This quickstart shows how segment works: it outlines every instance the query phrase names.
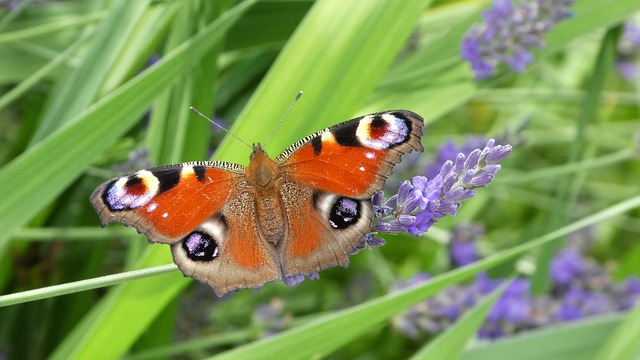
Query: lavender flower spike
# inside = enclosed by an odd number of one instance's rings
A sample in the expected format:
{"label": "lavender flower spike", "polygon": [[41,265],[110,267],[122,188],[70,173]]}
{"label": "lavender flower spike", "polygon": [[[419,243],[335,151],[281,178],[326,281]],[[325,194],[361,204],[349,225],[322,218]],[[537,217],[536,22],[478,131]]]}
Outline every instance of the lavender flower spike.
{"label": "lavender flower spike", "polygon": [[624,30],[618,45],[618,53],[616,59],[616,65],[621,75],[628,80],[633,80],[640,75],[640,25],[629,23],[624,24]]}
{"label": "lavender flower spike", "polygon": [[[552,279],[552,286],[548,294],[533,296],[530,292],[530,280],[525,278],[516,278],[507,288],[492,308],[485,322],[476,335],[481,339],[493,339],[525,331],[529,329],[542,327],[601,314],[630,310],[635,306],[640,298],[640,280],[634,276],[629,277],[622,283],[614,283],[610,271],[593,260],[585,257],[576,249],[566,248],[553,259],[551,267]],[[491,279],[485,272],[477,273],[475,282],[467,285],[455,285],[416,305],[394,319],[393,325],[411,338],[421,339],[424,334],[434,335],[443,332],[467,310],[473,307],[481,297],[496,289],[505,279]],[[429,274],[418,273],[408,281],[398,281],[392,286],[393,291],[430,280]],[[467,236],[482,236],[481,228],[472,229],[466,228]],[[463,254],[466,260],[474,261],[477,254]],[[453,266],[460,266],[465,264],[453,262]]]}
{"label": "lavender flower spike", "polygon": [[398,193],[384,202],[379,195],[374,198],[374,208],[378,221],[376,225],[376,231],[383,233],[399,233],[407,231],[413,235],[418,236],[426,232],[432,225],[436,223],[436,219],[448,215],[455,216],[462,202],[474,196],[478,187],[483,187],[492,181],[496,173],[500,168],[499,162],[505,159],[512,150],[510,145],[495,145],[495,141],[491,138],[482,149],[475,149],[467,155],[460,153],[454,162],[446,161],[441,168],[440,173],[430,180],[422,176],[415,176],[412,182],[405,181],[400,187]]}
{"label": "lavender flower spike", "polygon": [[567,8],[574,4],[574,0],[523,0],[519,5],[514,5],[512,0],[495,0],[492,8],[484,12],[483,17],[486,22],[474,26],[468,31],[461,47],[461,57],[469,62],[477,79],[482,79],[491,76],[497,64],[504,63],[517,72],[523,72],[533,58],[530,49],[544,47],[544,35],[560,21],[573,15]]}

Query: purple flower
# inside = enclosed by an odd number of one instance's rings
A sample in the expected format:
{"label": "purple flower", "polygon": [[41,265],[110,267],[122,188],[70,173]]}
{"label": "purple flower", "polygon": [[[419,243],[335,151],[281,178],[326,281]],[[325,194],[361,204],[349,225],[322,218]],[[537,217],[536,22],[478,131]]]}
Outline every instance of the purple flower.
{"label": "purple flower", "polygon": [[451,263],[455,267],[461,267],[477,261],[479,257],[475,240],[484,233],[484,228],[481,226],[465,224],[461,224],[454,227],[451,238],[449,242],[449,255]]}
{"label": "purple flower", "polygon": [[618,310],[623,311],[629,310],[633,308],[640,298],[640,280],[635,276],[630,276],[626,281],[618,286],[614,291],[615,296],[619,301]]}
{"label": "purple flower", "polygon": [[594,292],[573,286],[562,297],[555,315],[560,321],[573,321],[587,316],[591,316],[615,311],[614,298],[607,294]]}
{"label": "purple flower", "polygon": [[386,240],[376,237],[371,234],[367,234],[352,250],[350,255],[356,254],[365,248],[370,249],[374,247],[380,247],[386,245]]}
{"label": "purple flower", "polygon": [[616,59],[616,65],[619,72],[625,79],[630,80],[637,78],[640,74],[638,69],[640,58],[640,26],[630,23],[625,23],[623,33],[619,41],[618,48],[618,53]]}
{"label": "purple flower", "polygon": [[[530,295],[530,280],[522,278],[514,279],[493,306],[477,335],[480,339],[494,339],[530,329],[562,322],[573,321],[600,314],[629,310],[635,305],[640,297],[640,280],[633,276],[617,286],[613,285],[610,274],[593,260],[584,258],[575,248],[568,247],[556,255],[552,262],[554,280],[550,293],[536,296]],[[466,285],[455,285],[421,303],[395,319],[394,324],[409,337],[417,338],[422,334],[434,335],[443,331],[455,321],[468,309],[476,305],[479,299],[489,294],[506,280],[501,278],[493,279],[482,271],[476,277],[473,283]],[[398,283],[395,289],[426,281],[430,278],[427,274],[420,273],[410,280]]]}
{"label": "purple flower", "polygon": [[[490,311],[487,318],[486,323],[490,325],[494,328],[499,328],[503,324],[510,324],[514,327],[518,327],[521,323],[525,323],[529,316],[531,309],[529,292],[530,284],[528,279],[514,279],[494,305]],[[481,332],[478,336],[482,338]]]}
{"label": "purple flower", "polygon": [[[286,277],[285,276],[282,280],[286,285],[290,286],[294,286],[304,281],[305,279],[305,275],[301,274],[295,274],[297,275],[293,275]],[[318,273],[314,273],[306,276],[310,280],[315,280],[320,278]]]}
{"label": "purple flower", "polygon": [[600,292],[590,292],[585,298],[582,304],[581,311],[584,316],[592,316],[600,314],[608,313],[616,311],[615,299],[609,294]]}
{"label": "purple flower", "polygon": [[[469,288],[460,286],[453,286],[409,309],[401,315],[394,318],[393,325],[409,337],[414,338],[418,338],[421,333],[436,334],[444,330],[459,318],[463,311],[475,302]],[[405,288],[405,287],[428,281],[429,276],[423,273],[418,273],[415,277],[407,281],[403,281],[394,285],[394,289]],[[468,301],[472,298],[471,302]]]}
{"label": "purple flower", "polygon": [[580,274],[585,271],[586,265],[585,265],[581,256],[574,248],[568,248],[561,251],[552,261],[550,266],[551,268],[551,276],[554,282],[561,285],[567,285]]}
{"label": "purple flower", "polygon": [[400,186],[397,194],[383,202],[380,195],[374,196],[373,203],[377,219],[376,230],[385,233],[395,233],[408,232],[416,236],[422,235],[440,218],[448,215],[455,216],[462,202],[474,196],[476,188],[485,186],[492,181],[496,173],[500,168],[499,162],[506,158],[512,149],[510,145],[495,145],[495,141],[490,139],[483,149],[475,149],[467,155],[461,153],[457,155],[455,162],[449,160],[443,164],[438,174],[430,180],[422,176],[414,177],[412,182],[405,181]]}
{"label": "purple flower", "polygon": [[637,278],[639,277],[634,276],[630,276],[625,282],[623,285],[623,290],[628,293],[631,294],[640,295],[640,279]]}
{"label": "purple flower", "polygon": [[[455,157],[455,162],[449,160],[445,162],[436,176],[430,180],[423,176],[416,176],[410,181],[402,181],[397,193],[384,202],[384,195],[381,191],[375,194],[371,200],[376,218],[375,231],[382,233],[394,234],[408,232],[416,237],[423,234],[441,218],[447,215],[455,216],[461,202],[474,196],[476,188],[485,186],[492,181],[496,173],[500,168],[499,162],[508,156],[512,149],[510,145],[495,145],[495,141],[490,139],[482,149],[476,148],[467,155],[460,153]],[[385,244],[384,240],[371,234],[366,234],[351,251],[350,256],[366,248],[378,247]],[[350,216],[356,211],[352,203],[344,203],[338,210],[342,216]],[[282,279],[284,283],[290,286],[296,285],[304,280],[304,275],[295,275]],[[308,278],[317,278],[317,273]]]}
{"label": "purple flower", "polygon": [[466,35],[461,45],[461,57],[470,63],[472,69],[477,79],[487,78],[492,75],[497,64],[504,63],[517,72],[524,71],[533,58],[530,49],[544,47],[544,35],[560,21],[573,15],[567,8],[574,4],[574,0],[524,0],[516,6],[511,0],[495,0],[493,7],[483,13],[484,23],[473,26]]}
{"label": "purple flower", "polygon": [[[407,232],[415,236],[419,236],[423,234],[441,218],[447,215],[455,216],[462,202],[474,196],[476,188],[485,186],[492,181],[496,173],[500,168],[499,163],[510,154],[512,147],[508,145],[495,145],[495,141],[491,138],[482,149],[476,148],[467,155],[460,153],[455,157],[455,162],[450,160],[444,162],[438,174],[430,180],[423,176],[416,176],[410,181],[402,182],[396,194],[384,202],[384,195],[381,191],[374,194],[371,200],[376,220],[375,227],[376,232],[394,234]],[[350,256],[366,248],[378,247],[385,245],[385,240],[368,233],[352,248]],[[287,277],[282,280],[287,285],[294,286],[304,281],[305,277],[301,273]],[[355,205],[349,202],[342,205],[338,210],[341,216],[352,216],[355,211]],[[468,248],[466,256],[469,260],[462,260],[468,263],[474,261],[473,248]],[[458,249],[453,250],[453,254],[462,254],[464,245],[460,245]],[[319,278],[317,274],[312,274],[309,279]]]}
{"label": "purple flower", "polygon": [[482,136],[472,137],[474,136],[468,136],[462,145],[458,146],[453,140],[446,141],[437,151],[436,156],[432,163],[426,167],[425,176],[428,178],[433,178],[439,174],[444,163],[448,160],[454,161],[459,153],[469,153],[475,149],[480,148],[485,145],[488,139]]}
{"label": "purple flower", "polygon": [[476,277],[476,281],[473,285],[475,291],[482,295],[486,295],[495,290],[500,284],[503,280],[494,280],[489,277],[485,272],[480,272]]}
{"label": "purple flower", "polygon": [[576,320],[581,319],[582,315],[577,305],[571,302],[567,299],[566,299],[560,303],[558,309],[555,314],[555,315],[560,321],[567,322]]}
{"label": "purple flower", "polygon": [[[517,278],[510,283],[490,311],[484,325],[478,333],[479,338],[493,339],[516,331],[522,329],[530,327],[531,322],[530,318],[533,310],[532,299],[529,293],[530,287],[530,283],[528,279]],[[475,289],[483,296],[495,290],[505,280],[499,279],[495,280],[491,279],[483,273],[477,275]]]}
{"label": "purple flower", "polygon": [[449,242],[449,253],[452,264],[457,267],[462,267],[477,261],[478,257],[476,246],[476,244],[471,242]]}

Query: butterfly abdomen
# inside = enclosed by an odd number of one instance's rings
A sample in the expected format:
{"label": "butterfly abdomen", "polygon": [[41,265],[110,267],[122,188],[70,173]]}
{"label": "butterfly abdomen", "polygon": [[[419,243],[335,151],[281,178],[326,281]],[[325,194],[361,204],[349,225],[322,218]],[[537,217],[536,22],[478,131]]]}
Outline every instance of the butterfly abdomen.
{"label": "butterfly abdomen", "polygon": [[286,223],[285,221],[283,205],[279,198],[260,196],[256,198],[257,222],[258,228],[263,238],[275,248],[277,248],[285,235],[285,229]]}
{"label": "butterfly abdomen", "polygon": [[261,237],[275,248],[277,248],[284,237],[286,232],[285,211],[284,206],[278,194],[280,172],[276,163],[257,145],[254,148],[249,165],[246,172],[246,183],[255,200],[256,217],[255,221]]}

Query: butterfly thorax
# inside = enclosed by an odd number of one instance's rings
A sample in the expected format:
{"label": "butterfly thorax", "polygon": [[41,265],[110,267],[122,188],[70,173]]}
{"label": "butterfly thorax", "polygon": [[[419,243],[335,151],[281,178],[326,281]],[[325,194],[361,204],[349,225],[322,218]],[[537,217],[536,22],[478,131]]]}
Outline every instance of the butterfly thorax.
{"label": "butterfly thorax", "polygon": [[246,171],[246,175],[247,183],[250,187],[255,197],[258,228],[263,238],[274,246],[277,247],[285,235],[286,223],[285,211],[280,194],[280,188],[278,180],[279,169],[277,163],[268,157],[266,153],[258,144],[252,153],[250,163]]}
{"label": "butterfly thorax", "polygon": [[256,145],[250,159],[250,163],[246,171],[246,177],[249,184],[259,189],[272,190],[275,185],[275,181],[278,173],[278,166],[276,162],[269,158],[260,145]]}

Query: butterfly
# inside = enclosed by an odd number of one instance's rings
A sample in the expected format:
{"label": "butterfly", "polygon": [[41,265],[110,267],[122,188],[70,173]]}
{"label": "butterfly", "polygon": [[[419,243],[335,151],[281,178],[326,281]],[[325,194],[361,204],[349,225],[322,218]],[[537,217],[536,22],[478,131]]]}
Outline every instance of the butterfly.
{"label": "butterfly", "polygon": [[358,117],[322,130],[297,141],[272,161],[259,144],[254,146],[248,166],[218,161],[196,161],[150,168],[117,177],[103,183],[94,190],[90,199],[100,218],[102,226],[118,221],[131,226],[148,237],[150,242],[170,244],[174,261],[185,276],[191,277],[210,285],[218,296],[243,288],[257,288],[268,282],[298,275],[308,275],[339,265],[348,267],[350,253],[372,228],[374,213],[371,197],[383,187],[388,176],[404,154],[413,151],[424,151],[421,142],[423,119],[412,111],[394,110]]}

